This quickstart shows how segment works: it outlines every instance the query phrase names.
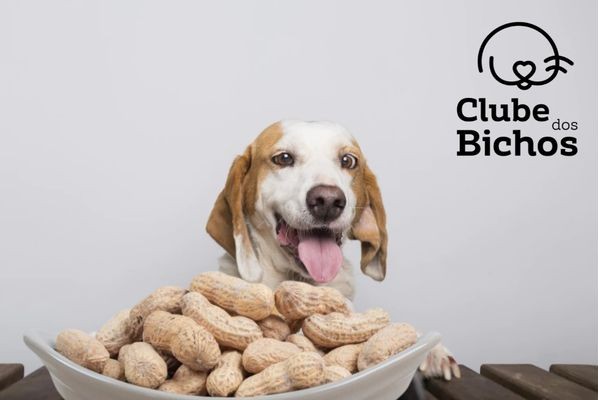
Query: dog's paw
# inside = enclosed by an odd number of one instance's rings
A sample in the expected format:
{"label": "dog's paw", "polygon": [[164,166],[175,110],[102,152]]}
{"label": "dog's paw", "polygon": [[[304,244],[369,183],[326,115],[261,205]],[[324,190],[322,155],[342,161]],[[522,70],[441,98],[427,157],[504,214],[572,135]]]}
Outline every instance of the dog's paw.
{"label": "dog's paw", "polygon": [[449,350],[440,343],[429,352],[424,361],[419,368],[422,374],[427,379],[429,378],[442,377],[449,382],[454,375],[457,379],[461,377],[460,367]]}

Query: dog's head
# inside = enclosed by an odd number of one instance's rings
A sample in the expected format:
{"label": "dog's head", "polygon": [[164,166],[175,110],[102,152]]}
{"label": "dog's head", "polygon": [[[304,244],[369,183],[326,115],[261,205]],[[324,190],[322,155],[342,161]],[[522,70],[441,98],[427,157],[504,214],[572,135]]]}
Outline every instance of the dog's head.
{"label": "dog's head", "polygon": [[383,280],[386,273],[387,237],[385,212],[376,178],[369,168],[357,143],[341,125],[327,122],[282,121],[267,127],[243,153],[234,160],[229,172],[225,187],[218,197],[208,220],[207,231],[236,261],[241,278],[251,281],[260,281],[262,270],[249,231],[268,236],[277,243],[277,248],[291,260],[289,264],[293,271],[318,283],[330,282],[339,272],[343,259],[340,247],[344,238],[361,240],[361,270],[375,280]]}

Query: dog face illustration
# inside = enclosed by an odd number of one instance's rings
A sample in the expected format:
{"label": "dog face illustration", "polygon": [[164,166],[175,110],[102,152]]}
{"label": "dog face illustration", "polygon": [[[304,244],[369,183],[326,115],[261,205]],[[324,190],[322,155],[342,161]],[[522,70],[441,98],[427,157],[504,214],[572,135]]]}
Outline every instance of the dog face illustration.
{"label": "dog face illustration", "polygon": [[[500,47],[503,53],[512,53],[512,59],[506,59],[501,55],[501,60],[493,55],[489,55],[487,59],[488,67],[492,76],[499,82],[508,86],[516,86],[523,91],[535,86],[544,85],[552,81],[560,72],[567,73],[563,65],[565,63],[571,65],[575,64],[568,58],[560,55],[552,38],[542,29],[532,24],[525,22],[512,22],[501,26],[492,31],[484,40],[478,53],[478,69],[482,74],[484,66],[484,53],[492,53],[492,48],[496,49]],[[535,57],[526,57],[520,60],[513,50],[515,44],[527,43],[533,43],[536,51],[541,51],[543,56],[539,58]]]}

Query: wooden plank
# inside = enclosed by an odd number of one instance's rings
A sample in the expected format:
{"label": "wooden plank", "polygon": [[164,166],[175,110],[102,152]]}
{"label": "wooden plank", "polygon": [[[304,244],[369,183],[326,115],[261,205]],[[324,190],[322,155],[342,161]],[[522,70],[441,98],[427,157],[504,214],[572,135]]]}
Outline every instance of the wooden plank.
{"label": "wooden plank", "polygon": [[57,392],[54,387],[46,367],[37,370],[0,392],[0,400],[62,400],[61,396]]}
{"label": "wooden plank", "polygon": [[426,391],[424,395],[424,400],[438,400],[435,396],[430,393],[431,392]]}
{"label": "wooden plank", "polygon": [[561,376],[569,380],[577,383],[583,386],[598,392],[598,365],[563,364],[554,364],[550,366],[550,372]]}
{"label": "wooden plank", "polygon": [[523,397],[520,396],[492,381],[482,376],[465,366],[461,365],[461,378],[453,378],[450,382],[440,378],[436,379],[431,379],[426,381],[426,389],[439,399],[444,400],[523,400]]}
{"label": "wooden plank", "polygon": [[23,378],[24,374],[24,368],[22,364],[0,364],[0,390],[2,390]]}
{"label": "wooden plank", "polygon": [[591,390],[531,364],[487,364],[481,366],[481,374],[521,395],[528,399],[536,400],[596,400],[596,393]]}

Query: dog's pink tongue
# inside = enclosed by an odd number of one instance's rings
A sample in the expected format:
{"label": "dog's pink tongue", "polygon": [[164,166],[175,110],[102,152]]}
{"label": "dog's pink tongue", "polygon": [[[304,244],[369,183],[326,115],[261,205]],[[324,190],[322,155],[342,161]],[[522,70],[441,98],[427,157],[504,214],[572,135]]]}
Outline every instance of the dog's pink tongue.
{"label": "dog's pink tongue", "polygon": [[342,264],[343,259],[341,250],[333,237],[304,237],[300,239],[298,247],[298,254],[300,259],[307,269],[311,277],[318,283],[326,283],[331,281],[338,273]]}

